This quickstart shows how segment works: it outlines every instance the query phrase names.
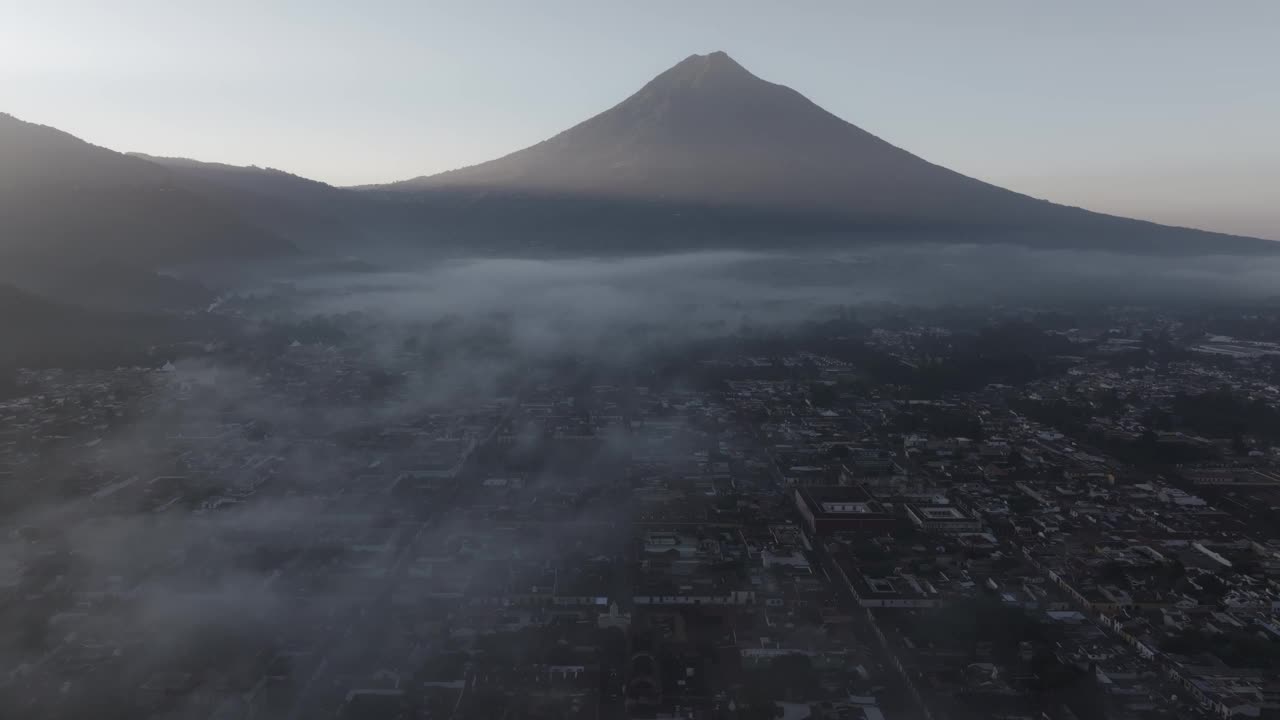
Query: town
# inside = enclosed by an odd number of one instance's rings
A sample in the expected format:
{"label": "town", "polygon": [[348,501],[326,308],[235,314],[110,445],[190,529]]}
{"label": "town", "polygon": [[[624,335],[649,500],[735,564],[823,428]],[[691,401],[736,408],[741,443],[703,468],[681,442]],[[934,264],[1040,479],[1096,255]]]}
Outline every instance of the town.
{"label": "town", "polygon": [[18,370],[0,405],[0,482],[6,526],[0,558],[0,715],[29,718],[391,719],[444,718],[784,718],[788,720],[1280,718],[1280,349],[1260,316],[1107,308],[1079,318],[1018,311],[950,315],[886,310],[872,322],[841,315],[788,334],[727,337],[601,363],[570,354],[483,365],[497,350],[438,351],[463,331],[447,327],[373,351],[355,336],[280,329],[270,342],[230,340],[135,367]]}

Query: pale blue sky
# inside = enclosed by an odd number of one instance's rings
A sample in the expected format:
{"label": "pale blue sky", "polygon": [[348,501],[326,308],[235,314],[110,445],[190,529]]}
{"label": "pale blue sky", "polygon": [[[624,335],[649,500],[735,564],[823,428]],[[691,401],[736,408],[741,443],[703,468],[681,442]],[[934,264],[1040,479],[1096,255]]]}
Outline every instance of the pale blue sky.
{"label": "pale blue sky", "polygon": [[855,2],[527,0],[389,1],[0,0],[0,111],[60,128],[114,149],[277,167],[338,184],[389,181],[479,162],[531,144],[617,103],[654,75],[692,53],[723,49],[757,75],[795,88],[836,114],[935,163],[1030,194],[1104,211],[1280,239],[1280,1],[1146,0]]}

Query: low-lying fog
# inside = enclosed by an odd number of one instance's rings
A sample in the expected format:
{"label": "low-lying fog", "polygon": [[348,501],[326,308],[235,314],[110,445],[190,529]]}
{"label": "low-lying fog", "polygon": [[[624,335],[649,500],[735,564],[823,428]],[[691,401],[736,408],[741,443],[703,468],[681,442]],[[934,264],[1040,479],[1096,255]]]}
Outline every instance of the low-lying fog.
{"label": "low-lying fog", "polygon": [[1205,256],[1195,258],[1121,255],[1099,252],[1040,250],[1011,246],[915,245],[901,248],[869,247],[847,252],[770,253],[726,251],[647,256],[543,259],[479,257],[424,260],[412,257],[380,258],[353,271],[321,270],[295,274],[273,309],[287,309],[293,317],[333,317],[356,312],[379,331],[373,347],[396,343],[398,335],[443,322],[460,331],[482,329],[500,339],[509,355],[573,353],[600,360],[618,360],[637,350],[669,347],[688,341],[748,333],[784,330],[797,324],[829,318],[842,311],[895,306],[1001,306],[1064,309],[1136,304],[1183,306],[1259,299],[1280,295],[1280,257]]}
{"label": "low-lying fog", "polygon": [[321,313],[360,311],[407,319],[508,313],[545,322],[580,322],[591,328],[630,320],[653,321],[677,320],[693,327],[704,323],[771,323],[803,318],[816,309],[877,303],[910,305],[1029,304],[1093,304],[1121,302],[1196,302],[1264,297],[1280,293],[1280,257],[1236,256],[1166,257],[980,245],[915,245],[899,248],[876,247],[846,252],[767,253],[730,251],[623,257],[536,259],[522,258],[381,259],[358,272],[315,273],[295,283],[310,299],[309,309]]}

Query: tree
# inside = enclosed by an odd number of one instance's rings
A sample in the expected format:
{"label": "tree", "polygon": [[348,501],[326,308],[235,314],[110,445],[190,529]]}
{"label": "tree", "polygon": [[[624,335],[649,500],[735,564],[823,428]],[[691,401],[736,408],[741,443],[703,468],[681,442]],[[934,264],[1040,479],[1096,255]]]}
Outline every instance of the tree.
{"label": "tree", "polygon": [[758,683],[749,683],[741,690],[736,706],[736,720],[772,720],[782,715],[782,710],[775,701],[768,688]]}
{"label": "tree", "polygon": [[1232,449],[1233,453],[1239,456],[1246,455],[1249,453],[1250,449],[1246,443],[1241,433],[1237,432],[1233,434],[1232,441]]}
{"label": "tree", "polygon": [[979,597],[962,601],[950,606],[932,610],[910,629],[913,639],[923,643],[960,652],[973,652],[981,642],[989,642],[999,657],[1013,657],[1018,653],[1020,643],[1024,641],[1036,642],[1045,638],[1045,628],[1038,620],[1019,607],[1010,606],[988,597]]}
{"label": "tree", "polygon": [[800,654],[789,654],[771,659],[769,667],[769,677],[776,691],[781,691],[781,697],[800,699],[813,697],[819,689],[816,675],[810,657]]}
{"label": "tree", "polygon": [[18,390],[17,373],[16,369],[8,368],[0,368],[0,399],[13,397],[17,395]]}
{"label": "tree", "polygon": [[838,398],[838,391],[834,385],[820,382],[814,382],[809,384],[809,395],[811,403],[816,407],[826,409],[832,407]]}

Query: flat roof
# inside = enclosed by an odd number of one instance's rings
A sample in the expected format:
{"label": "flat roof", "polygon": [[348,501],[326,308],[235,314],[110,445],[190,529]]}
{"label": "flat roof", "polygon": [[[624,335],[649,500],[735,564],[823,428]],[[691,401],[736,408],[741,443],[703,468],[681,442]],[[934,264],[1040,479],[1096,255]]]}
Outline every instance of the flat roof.
{"label": "flat roof", "polygon": [[969,522],[975,519],[958,508],[952,505],[919,505],[913,504],[908,507],[916,516],[928,521],[939,522],[955,521],[960,522]]}
{"label": "flat roof", "polygon": [[796,489],[810,512],[816,517],[827,519],[851,518],[868,519],[891,518],[890,514],[886,513],[882,504],[873,498],[864,488],[857,486],[819,486]]}

